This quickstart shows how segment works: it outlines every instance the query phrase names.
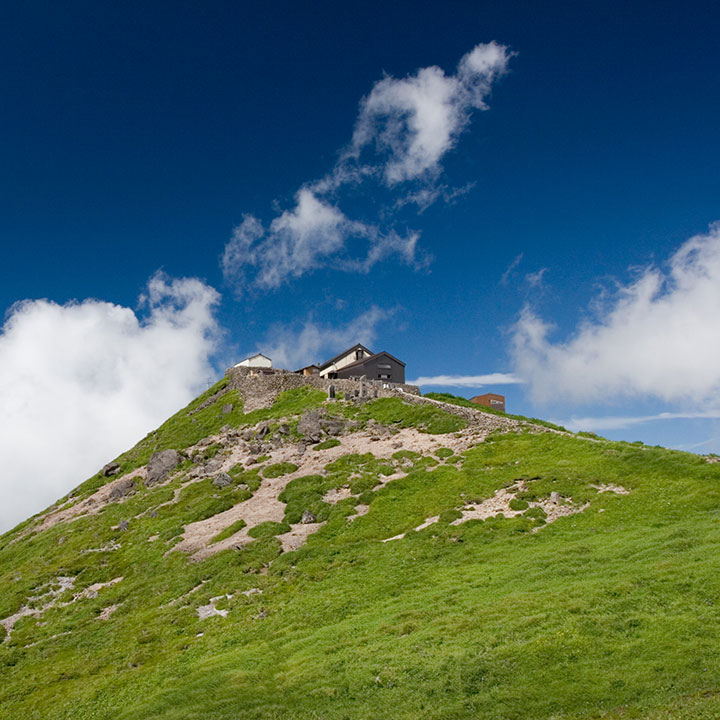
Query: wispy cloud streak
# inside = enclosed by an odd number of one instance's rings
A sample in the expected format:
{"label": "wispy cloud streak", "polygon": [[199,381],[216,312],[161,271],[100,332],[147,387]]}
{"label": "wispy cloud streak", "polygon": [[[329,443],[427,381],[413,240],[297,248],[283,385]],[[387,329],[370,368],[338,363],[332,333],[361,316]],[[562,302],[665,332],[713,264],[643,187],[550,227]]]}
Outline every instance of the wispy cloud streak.
{"label": "wispy cloud streak", "polygon": [[488,385],[507,385],[520,384],[524,382],[520,377],[510,373],[491,373],[489,374],[469,376],[461,375],[450,375],[422,376],[408,382],[415,385],[422,386],[433,386],[466,387],[479,388]]}

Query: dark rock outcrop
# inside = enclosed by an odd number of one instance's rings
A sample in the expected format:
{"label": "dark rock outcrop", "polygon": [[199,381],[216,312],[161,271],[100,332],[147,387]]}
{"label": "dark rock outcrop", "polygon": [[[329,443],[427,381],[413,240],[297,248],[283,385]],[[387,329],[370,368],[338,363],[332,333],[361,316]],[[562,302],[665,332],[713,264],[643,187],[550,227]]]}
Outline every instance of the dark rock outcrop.
{"label": "dark rock outcrop", "polygon": [[178,451],[170,449],[154,453],[148,462],[147,471],[146,486],[151,486],[164,481],[172,470],[174,470],[182,461],[182,456]]}
{"label": "dark rock outcrop", "polygon": [[132,477],[127,479],[121,480],[116,483],[110,492],[108,497],[110,501],[118,501],[134,491],[135,487],[135,481]]}

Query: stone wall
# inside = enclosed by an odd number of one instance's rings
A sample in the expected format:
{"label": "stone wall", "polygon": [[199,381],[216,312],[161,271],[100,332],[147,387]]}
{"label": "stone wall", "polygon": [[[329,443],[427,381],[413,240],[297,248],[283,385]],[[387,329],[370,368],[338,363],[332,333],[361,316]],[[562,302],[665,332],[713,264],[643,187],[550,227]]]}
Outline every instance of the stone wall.
{"label": "stone wall", "polygon": [[225,372],[230,381],[227,387],[238,390],[244,402],[244,412],[271,406],[280,392],[309,385],[328,393],[331,386],[335,388],[335,396],[341,399],[366,398],[409,396],[419,396],[418,386],[364,379],[339,379],[331,380],[317,376],[306,376],[282,370],[263,371],[255,368],[233,367]]}

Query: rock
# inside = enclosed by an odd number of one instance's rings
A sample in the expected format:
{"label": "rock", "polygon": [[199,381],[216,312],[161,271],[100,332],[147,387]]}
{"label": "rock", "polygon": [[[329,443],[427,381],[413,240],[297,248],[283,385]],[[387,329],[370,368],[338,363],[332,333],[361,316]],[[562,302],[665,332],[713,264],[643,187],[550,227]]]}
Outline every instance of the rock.
{"label": "rock", "polygon": [[346,426],[346,422],[343,419],[331,417],[333,418],[323,418],[321,421],[321,427],[328,435],[335,436],[340,435],[344,430]]}
{"label": "rock", "polygon": [[550,502],[554,503],[555,504],[560,504],[561,500],[561,495],[557,492],[551,492],[550,497]]}
{"label": "rock", "polygon": [[236,487],[241,490],[248,490],[249,488],[249,486],[245,483],[241,483]]}
{"label": "rock", "polygon": [[165,480],[171,471],[177,467],[182,461],[182,456],[175,450],[170,449],[154,453],[148,462],[147,471],[146,486],[149,487]]}
{"label": "rock", "polygon": [[246,441],[248,441],[252,440],[253,436],[253,431],[250,429],[246,429],[248,430],[243,431],[241,435],[242,439]]}
{"label": "rock", "polygon": [[129,479],[121,480],[116,483],[110,492],[108,497],[110,501],[119,501],[133,491],[135,487],[135,483],[134,479],[130,478]]}
{"label": "rock", "polygon": [[213,479],[212,484],[216,487],[221,488],[230,486],[233,483],[232,479],[228,474],[223,472],[218,475]]}
{"label": "rock", "polygon": [[226,415],[232,412],[233,408],[234,407],[232,403],[231,403],[223,405],[221,413],[224,415]]}
{"label": "rock", "polygon": [[106,477],[112,476],[117,473],[120,468],[120,464],[116,462],[112,462],[105,465],[102,470],[102,474]]}
{"label": "rock", "polygon": [[310,410],[303,414],[298,424],[298,433],[303,436],[307,437],[314,442],[318,442],[323,432],[321,421],[323,414],[321,410]]}
{"label": "rock", "polygon": [[158,514],[156,510],[151,510],[149,513],[149,517],[153,519],[158,517]]}
{"label": "rock", "polygon": [[259,455],[263,454],[263,446],[259,444],[253,444],[248,448],[248,452],[252,455]]}
{"label": "rock", "polygon": [[261,439],[265,437],[269,432],[269,426],[266,424],[261,424],[257,429],[256,434],[256,438]]}
{"label": "rock", "polygon": [[285,435],[289,434],[290,430],[290,428],[288,424],[281,424],[277,429],[277,433],[281,435]]}
{"label": "rock", "polygon": [[129,528],[129,524],[127,520],[121,520],[119,524],[118,525],[118,529],[121,531],[125,531]]}
{"label": "rock", "polygon": [[309,510],[305,510],[302,515],[301,519],[301,523],[306,524],[316,523],[316,517]]}
{"label": "rock", "polygon": [[246,466],[249,466],[257,463],[257,458],[252,456],[245,461]]}
{"label": "rock", "polygon": [[216,472],[221,468],[223,464],[223,460],[218,458],[211,458],[205,463],[203,467],[203,471],[208,475],[212,474]]}

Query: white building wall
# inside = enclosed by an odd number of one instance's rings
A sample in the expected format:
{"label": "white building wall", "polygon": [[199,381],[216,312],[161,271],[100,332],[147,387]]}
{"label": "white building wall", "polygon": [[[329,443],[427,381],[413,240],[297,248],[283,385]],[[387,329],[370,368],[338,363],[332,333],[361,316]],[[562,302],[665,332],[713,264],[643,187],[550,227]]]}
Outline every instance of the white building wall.
{"label": "white building wall", "polygon": [[272,368],[272,360],[261,354],[257,354],[242,361],[236,364],[236,367],[249,367]]}
{"label": "white building wall", "polygon": [[356,351],[354,350],[342,357],[334,363],[321,371],[319,376],[325,377],[330,373],[336,372],[340,369],[358,360],[371,356],[371,354],[364,351],[365,350],[360,350],[360,356],[356,358]]}

